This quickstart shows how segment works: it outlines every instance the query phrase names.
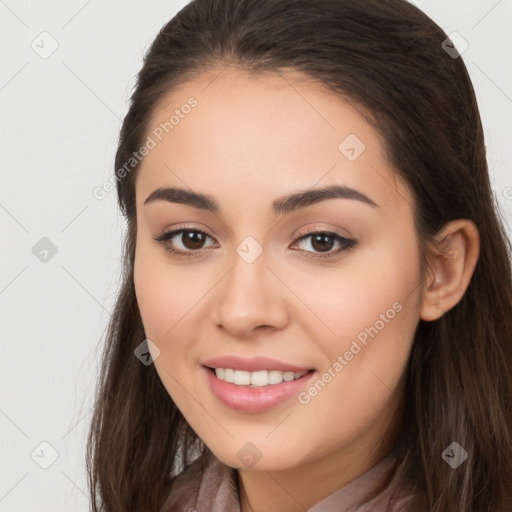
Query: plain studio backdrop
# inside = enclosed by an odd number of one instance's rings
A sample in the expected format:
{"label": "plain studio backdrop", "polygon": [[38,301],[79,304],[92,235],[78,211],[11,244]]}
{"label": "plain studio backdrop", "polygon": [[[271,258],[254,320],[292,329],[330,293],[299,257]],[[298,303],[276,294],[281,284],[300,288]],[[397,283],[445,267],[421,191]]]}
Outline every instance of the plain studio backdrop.
{"label": "plain studio backdrop", "polygon": [[[118,214],[115,189],[98,200],[92,192],[112,176],[117,137],[143,55],[158,31],[187,1],[84,0],[35,2],[0,0],[1,67],[0,72],[1,165],[0,214],[1,237],[0,294],[1,365],[0,370],[0,511],[88,511],[89,502],[84,459],[86,437],[101,346],[119,282],[123,218]],[[512,30],[512,0],[418,0],[414,3],[432,18],[449,34],[457,31],[468,44],[462,55],[475,87],[483,121],[493,190],[506,220],[509,237],[512,214]]]}

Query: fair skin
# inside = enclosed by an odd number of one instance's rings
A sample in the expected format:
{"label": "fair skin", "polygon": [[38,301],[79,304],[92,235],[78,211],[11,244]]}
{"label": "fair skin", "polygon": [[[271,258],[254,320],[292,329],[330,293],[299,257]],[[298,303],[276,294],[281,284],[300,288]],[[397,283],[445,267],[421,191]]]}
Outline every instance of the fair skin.
{"label": "fair skin", "polygon": [[[136,180],[137,236],[134,275],[136,293],[146,335],[161,351],[154,364],[163,384],[191,427],[221,461],[239,469],[242,512],[292,512],[306,510],[376,465],[388,452],[385,433],[398,412],[404,372],[419,319],[434,321],[459,302],[468,285],[478,257],[478,233],[472,222],[460,219],[447,225],[442,233],[452,253],[432,252],[432,271],[424,281],[420,274],[418,242],[412,218],[412,197],[405,184],[394,177],[376,133],[348,103],[306,81],[293,81],[292,74],[254,77],[236,69],[206,73],[172,91],[157,110],[147,134],[193,96],[199,103],[143,160]],[[210,390],[201,362],[214,357],[235,354],[242,357],[263,355],[315,370],[314,382],[347,351],[360,332],[371,327],[397,302],[402,308],[307,405],[293,398],[262,412],[240,412],[221,403]],[[374,205],[351,198],[332,198],[280,215],[272,212],[272,202],[285,195],[330,185],[347,186],[369,197]],[[178,187],[211,196],[219,205],[218,213],[163,200],[143,202],[158,187]],[[153,237],[178,228],[205,231],[204,244],[191,245],[180,233],[165,243],[182,251],[196,251],[200,256],[180,257],[171,254]],[[343,244],[331,238],[325,250],[310,237],[297,241],[306,229],[338,235],[357,242],[350,250],[338,251]],[[337,147],[351,133],[365,144],[365,150],[352,162]],[[250,264],[235,251],[247,236],[253,236],[263,251]],[[255,445],[262,456],[253,467],[244,466],[237,454],[248,441]],[[329,252],[332,257],[316,258]]]}

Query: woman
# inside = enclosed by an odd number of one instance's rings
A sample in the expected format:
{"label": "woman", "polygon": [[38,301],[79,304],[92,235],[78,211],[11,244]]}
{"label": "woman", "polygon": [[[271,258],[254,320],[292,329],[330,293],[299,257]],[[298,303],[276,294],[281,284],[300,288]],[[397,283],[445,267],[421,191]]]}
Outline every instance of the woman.
{"label": "woman", "polygon": [[492,199],[481,123],[474,92],[462,59],[443,31],[421,11],[403,0],[195,0],[182,9],[160,32],[147,53],[121,132],[115,164],[119,203],[128,223],[124,260],[124,278],[107,336],[102,375],[87,449],[93,510],[240,511],[511,511],[512,451],[512,298],[510,247]]}

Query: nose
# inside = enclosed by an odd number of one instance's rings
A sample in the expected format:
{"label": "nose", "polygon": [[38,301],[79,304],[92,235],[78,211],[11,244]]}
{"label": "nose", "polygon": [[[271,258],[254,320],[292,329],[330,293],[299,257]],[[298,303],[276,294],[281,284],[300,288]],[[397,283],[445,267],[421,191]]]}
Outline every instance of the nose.
{"label": "nose", "polygon": [[218,327],[226,330],[234,337],[242,339],[253,336],[255,331],[278,329],[284,328],[289,320],[289,304],[287,300],[286,288],[281,281],[275,276],[276,271],[269,268],[267,260],[262,253],[255,261],[249,263],[237,255],[233,259],[233,267],[217,286],[213,316],[213,321]]}

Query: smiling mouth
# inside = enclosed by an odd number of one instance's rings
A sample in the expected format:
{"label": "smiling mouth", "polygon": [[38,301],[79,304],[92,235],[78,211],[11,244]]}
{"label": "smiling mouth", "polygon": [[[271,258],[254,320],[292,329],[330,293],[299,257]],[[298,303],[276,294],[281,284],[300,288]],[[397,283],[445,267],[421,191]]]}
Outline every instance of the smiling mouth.
{"label": "smiling mouth", "polygon": [[275,370],[246,371],[229,368],[219,368],[205,367],[216,376],[219,380],[239,386],[244,387],[269,387],[280,384],[283,382],[289,382],[297,380],[314,371],[315,370],[306,370],[298,372]]}

